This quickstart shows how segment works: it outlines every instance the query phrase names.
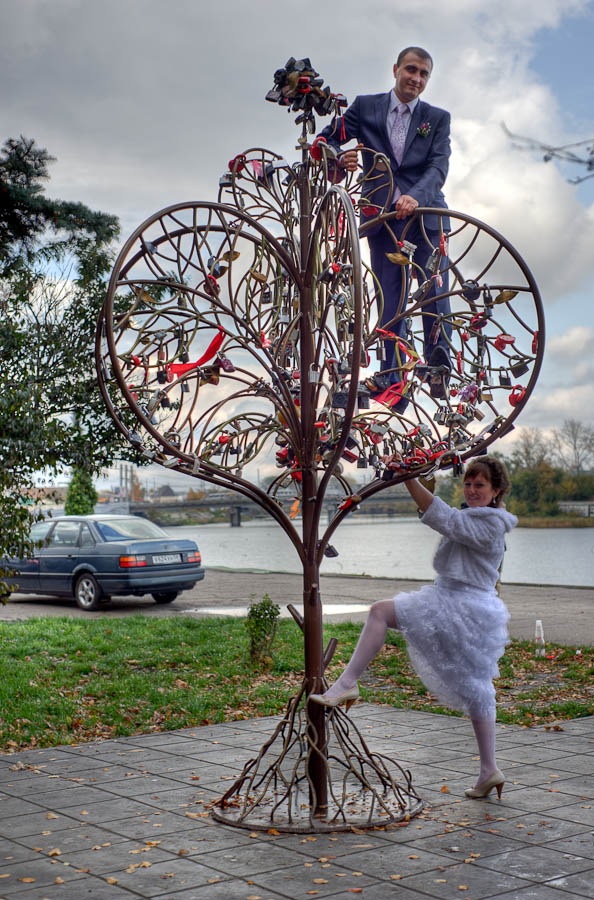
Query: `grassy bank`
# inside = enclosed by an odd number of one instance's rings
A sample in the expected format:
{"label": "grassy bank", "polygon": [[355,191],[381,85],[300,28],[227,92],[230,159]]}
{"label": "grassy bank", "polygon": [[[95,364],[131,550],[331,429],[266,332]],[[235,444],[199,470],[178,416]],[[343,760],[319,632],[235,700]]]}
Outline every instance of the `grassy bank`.
{"label": "grassy bank", "polygon": [[552,517],[519,517],[518,522],[518,527],[533,528],[551,529],[566,528],[594,528],[594,517],[571,516],[562,518]]}
{"label": "grassy bank", "polygon": [[[59,618],[0,623],[2,654],[0,662],[0,751],[6,752],[186,727],[280,713],[301,684],[303,664],[302,634],[292,621],[280,621],[269,672],[254,670],[249,663],[247,630],[242,619],[147,618],[138,616],[108,621]],[[572,648],[547,646],[548,658],[536,660],[530,643],[514,641],[501,662],[498,721],[528,725],[557,722],[594,713],[594,648],[585,648],[579,657]],[[395,634],[360,684],[364,699],[403,708],[447,712],[432,700],[412,671],[400,636]],[[327,628],[326,639],[335,635],[340,643],[327,677],[332,681],[353,649],[361,625],[339,624]]]}

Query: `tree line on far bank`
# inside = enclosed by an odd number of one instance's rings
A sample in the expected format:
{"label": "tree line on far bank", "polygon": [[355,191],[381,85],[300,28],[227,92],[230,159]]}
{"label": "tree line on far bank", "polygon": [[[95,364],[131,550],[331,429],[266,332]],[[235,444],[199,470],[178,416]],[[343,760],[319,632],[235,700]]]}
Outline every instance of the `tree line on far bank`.
{"label": "tree line on far bank", "polygon": [[[551,518],[568,517],[559,504],[565,502],[594,502],[594,428],[578,420],[570,418],[564,421],[561,426],[549,432],[527,428],[519,430],[513,451],[507,456],[495,450],[493,454],[504,461],[510,473],[512,488],[506,503],[508,510],[520,517],[542,517]],[[461,480],[447,478],[440,482],[439,494],[448,502],[459,504],[463,498]]]}

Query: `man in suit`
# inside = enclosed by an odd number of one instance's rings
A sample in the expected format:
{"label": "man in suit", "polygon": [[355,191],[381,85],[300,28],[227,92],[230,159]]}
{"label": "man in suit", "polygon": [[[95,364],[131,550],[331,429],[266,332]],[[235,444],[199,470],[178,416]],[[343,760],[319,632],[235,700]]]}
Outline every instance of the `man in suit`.
{"label": "man in suit", "polygon": [[[345,113],[322,131],[320,136],[337,152],[336,180],[344,176],[342,170],[355,171],[361,162],[363,169],[361,209],[361,224],[369,243],[372,269],[380,285],[383,298],[383,309],[379,324],[398,339],[384,339],[385,356],[376,375],[365,382],[375,398],[401,411],[406,407],[407,366],[416,358],[407,340],[405,318],[398,319],[405,307],[409,290],[408,269],[397,261],[398,242],[405,226],[418,206],[447,208],[442,190],[447,175],[450,152],[450,114],[419,99],[429,80],[434,65],[429,52],[419,47],[408,47],[401,51],[393,68],[395,87],[387,93],[357,96]],[[437,216],[424,218],[430,247],[416,224],[406,232],[406,240],[416,246],[413,259],[423,270],[418,283],[431,279],[431,287],[424,296],[431,302],[423,308],[424,349],[431,395],[438,398],[446,396],[450,365],[447,337],[451,331],[448,321],[441,318],[450,314],[449,298],[438,295],[448,291],[445,255],[431,255],[434,248],[445,250]],[[387,223],[373,225],[373,219],[383,211],[394,211],[396,216]],[[340,152],[340,146],[354,139],[358,142],[355,148]],[[450,226],[442,220],[442,230]]]}

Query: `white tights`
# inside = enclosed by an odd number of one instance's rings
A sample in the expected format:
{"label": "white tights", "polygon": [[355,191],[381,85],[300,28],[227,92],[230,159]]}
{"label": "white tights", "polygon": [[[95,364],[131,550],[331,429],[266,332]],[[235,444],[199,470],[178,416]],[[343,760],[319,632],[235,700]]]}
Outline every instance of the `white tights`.
{"label": "white tights", "polygon": [[[393,600],[378,601],[371,606],[367,619],[353,654],[345,669],[334,684],[325,693],[326,698],[334,698],[353,688],[367,667],[384,645],[388,628],[397,629],[398,625]],[[478,747],[480,758],[480,767],[479,782],[491,776],[497,769],[495,752],[496,746],[496,729],[495,710],[493,714],[486,717],[477,718],[470,716]]]}

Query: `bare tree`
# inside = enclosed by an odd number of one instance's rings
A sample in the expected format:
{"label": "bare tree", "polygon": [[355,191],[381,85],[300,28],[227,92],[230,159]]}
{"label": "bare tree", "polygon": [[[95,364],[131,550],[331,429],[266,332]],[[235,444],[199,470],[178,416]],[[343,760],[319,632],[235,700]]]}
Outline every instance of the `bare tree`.
{"label": "bare tree", "polygon": [[512,456],[512,460],[514,467],[524,469],[533,469],[546,462],[551,463],[553,455],[553,448],[550,441],[546,439],[542,431],[538,429],[523,428],[519,433]]}
{"label": "bare tree", "polygon": [[563,423],[562,427],[553,431],[553,456],[555,461],[575,475],[581,475],[594,465],[594,428],[576,419],[566,419]]}

